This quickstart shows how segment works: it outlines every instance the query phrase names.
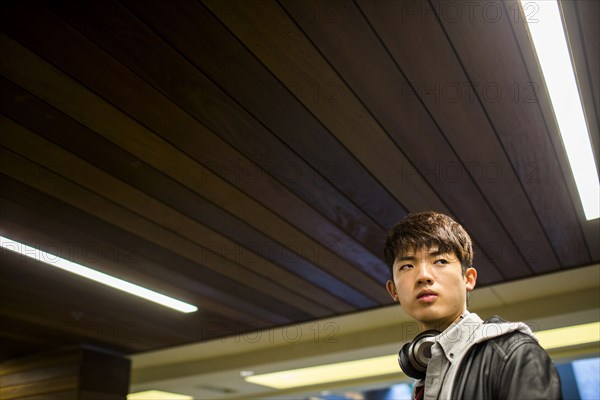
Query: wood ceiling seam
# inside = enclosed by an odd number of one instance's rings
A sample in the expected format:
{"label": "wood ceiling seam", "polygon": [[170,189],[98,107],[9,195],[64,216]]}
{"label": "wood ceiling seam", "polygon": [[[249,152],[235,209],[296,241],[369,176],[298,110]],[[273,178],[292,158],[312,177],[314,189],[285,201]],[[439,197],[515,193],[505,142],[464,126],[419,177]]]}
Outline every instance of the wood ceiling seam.
{"label": "wood ceiling seam", "polygon": [[[244,104],[240,98],[234,96],[231,91],[225,88],[222,81],[220,81],[210,73],[203,69],[199,62],[193,56],[189,55],[189,51],[182,50],[175,39],[168,38],[163,34],[171,32],[160,31],[155,24],[151,24],[146,17],[142,22],[150,27],[161,39],[177,50],[184,57],[192,64],[196,66],[205,75],[231,97],[235,99],[238,104],[251,114],[256,115],[256,111],[252,111]],[[215,17],[216,22],[226,30],[232,37],[248,54],[251,57],[264,68],[265,73],[280,83],[286,92],[293,96],[292,91],[281,82],[276,76],[272,75],[255,55],[251,53],[249,49],[233,35],[231,31],[225,26]],[[125,3],[121,0],[122,5],[129,9],[138,18],[142,18],[139,14],[140,7],[139,3],[125,0]],[[336,187],[348,196],[348,192],[336,185],[335,181],[340,179],[334,179],[337,177],[322,176],[328,183]],[[309,164],[314,164],[305,159],[301,152],[295,148],[291,147],[295,154]],[[316,117],[312,113],[305,105],[298,101],[299,107],[301,107],[309,114],[310,114],[317,123]],[[348,153],[351,158],[356,161],[367,174],[376,180],[355,157]],[[382,226],[380,219],[374,218],[369,212],[365,212],[377,223],[379,223],[380,228],[387,229],[387,226]],[[334,136],[329,131],[329,137],[336,142],[342,147],[347,150],[343,144]],[[364,209],[365,205],[360,203],[350,196],[353,204],[360,208]],[[280,136],[280,134],[272,128],[268,129],[274,133],[285,143],[289,146]],[[212,14],[212,12],[204,7],[200,2],[195,3],[207,11],[206,12]],[[402,209],[402,213],[407,213],[403,207],[399,205]],[[326,170],[323,171],[319,168],[319,172],[330,172]],[[386,188],[382,187],[383,190],[389,193]],[[132,3],[136,3],[132,10]],[[393,221],[400,219],[400,217],[393,219]],[[143,2],[144,6],[149,3]],[[324,130],[325,128],[319,123]],[[259,117],[256,118],[260,121]],[[155,20],[151,22],[157,22]],[[306,150],[304,153],[307,154]]]}
{"label": "wood ceiling seam", "polygon": [[[366,274],[367,278],[371,279],[373,275],[378,277],[382,276],[382,272],[376,274],[366,271],[373,270],[378,270],[383,271],[381,260],[378,258],[370,256],[366,253],[359,250],[363,246],[360,242],[353,240],[346,240],[338,234],[343,232],[338,229],[336,225],[330,225],[329,234],[335,236],[338,244],[344,244],[344,252],[337,248],[333,251],[337,252],[340,257],[345,257],[347,261],[360,268],[357,269]],[[244,188],[246,193],[257,200],[256,195],[257,191],[247,185],[240,185],[238,181],[239,188]],[[320,230],[307,231],[308,225],[304,224],[302,228],[302,230],[314,237],[316,233],[320,233]],[[368,259],[369,265],[365,265],[355,262],[359,259],[358,254],[364,259]],[[164,138],[164,131],[161,137],[182,151],[183,151],[181,143],[177,144]],[[299,217],[294,219],[294,223],[298,226],[303,224],[304,220],[298,216]],[[285,206],[288,211],[287,220],[292,215],[288,213],[298,208]],[[209,127],[202,123],[204,129],[206,129],[208,134],[213,135]],[[183,113],[184,112],[196,121],[199,122],[194,116],[189,114],[186,110],[182,109]],[[346,277],[342,274],[336,272],[335,275],[343,280]],[[356,257],[351,257],[343,253],[350,252],[356,254]],[[379,302],[388,297],[379,296]],[[254,195],[250,195],[249,189],[254,190]],[[265,200],[264,195],[260,202],[264,204]],[[327,237],[318,237],[326,241]],[[245,180],[240,180],[241,183],[246,184]],[[346,283],[352,284],[353,280]],[[288,200],[294,200],[294,198],[288,198]],[[159,92],[163,92],[161,90],[157,89]],[[281,214],[281,209],[279,216],[283,216]],[[319,225],[322,227],[328,225]],[[284,193],[280,191],[280,195]],[[274,207],[272,203],[270,207]],[[214,137],[218,139],[218,136]],[[330,272],[334,272],[331,269]],[[98,46],[102,48],[99,44]]]}
{"label": "wood ceiling seam", "polygon": [[[25,179],[25,183],[27,183],[27,174],[29,173],[31,179],[31,171],[26,170],[29,165],[25,164],[25,159],[20,156],[16,157],[20,157],[12,160],[20,166],[19,171],[15,171],[13,166],[7,164],[7,160],[14,157],[8,157],[8,153],[5,152],[3,157],[0,161],[3,173],[10,173],[9,177],[10,176],[18,179],[22,181]],[[242,276],[232,275],[236,278],[242,283],[248,284],[251,282],[260,286],[258,287],[266,285],[270,286],[271,282],[263,278],[259,278],[259,276],[252,277],[253,274],[248,270],[249,277],[245,277],[253,279],[246,279]],[[291,293],[279,291],[279,298],[284,302],[289,301],[293,298],[298,303],[294,303],[294,307],[303,307],[301,306],[307,307],[310,303],[300,298],[298,298]],[[219,272],[219,268],[224,267],[235,268],[238,274],[242,272],[241,267],[234,263],[228,260],[224,259],[219,259],[219,266],[218,268],[209,263],[203,263],[201,262],[198,264],[207,266],[212,268]],[[79,204],[78,208],[83,207],[87,208],[88,212],[92,206],[99,205],[98,201],[92,201],[93,197],[86,196],[86,192],[90,190],[83,187],[80,189],[84,192],[79,193],[79,197],[83,196],[82,198],[88,197],[87,198],[85,205]],[[58,187],[54,187],[50,188],[44,181],[37,181],[38,185],[37,185],[39,189],[49,189],[51,192],[54,191],[54,196],[58,195],[60,199],[61,197],[69,203],[68,198],[65,198],[64,194],[56,193]],[[146,232],[152,232],[151,226],[153,222],[149,221],[145,223],[138,219],[137,223],[140,225],[140,229],[142,225],[145,225],[143,230],[144,232],[139,236],[145,237],[147,236]],[[61,186],[66,189],[65,183],[68,182],[67,178],[63,178],[56,175],[53,180],[53,183]],[[191,249],[198,247],[202,247],[197,245],[190,242],[191,247],[188,246],[188,249],[184,252],[191,253],[185,256],[188,257],[195,252]],[[164,230],[164,234],[168,235],[162,238],[166,239],[169,237],[176,240],[177,236],[169,231]],[[119,218],[121,218],[121,221],[128,220],[122,212],[128,213],[132,212],[124,209],[123,209]],[[276,293],[278,292],[275,287],[271,287],[271,293]],[[197,248],[196,251],[196,257],[192,256],[192,260],[196,261],[198,258]],[[75,194],[75,187],[71,187],[71,193]],[[285,317],[279,316],[279,319],[286,320],[288,319]],[[103,198],[96,194],[93,196],[98,196],[97,199],[99,200]],[[109,204],[113,202],[110,200],[101,200],[101,201],[107,201]],[[123,226],[127,230],[131,230],[131,227]],[[124,224],[120,222],[116,224],[116,225],[120,226]],[[138,228],[137,234],[140,235],[140,231]],[[158,226],[155,228],[164,229]],[[96,209],[96,213],[101,210]],[[50,177],[50,171],[47,176]],[[265,291],[265,293],[269,293],[269,291]],[[11,167],[13,169],[11,172]],[[200,255],[200,260],[202,257]],[[63,179],[65,180],[63,183]],[[71,198],[71,202],[73,201]],[[199,254],[203,254],[202,252]]]}
{"label": "wood ceiling seam", "polygon": [[[324,60],[329,64],[331,69],[336,72],[340,79],[345,83],[348,88],[355,96],[359,102],[363,105],[365,109],[394,143],[397,148],[412,165],[412,160],[405,154],[405,153],[398,143],[394,140],[388,131],[378,118],[363,101],[361,96],[356,93],[353,88],[331,62],[327,59],[326,55],[304,30],[300,24],[285,6],[282,7],[291,20],[295,22],[299,30],[303,32]],[[492,262],[485,253],[479,250],[481,247],[474,241],[479,260],[478,263],[488,265],[493,268],[497,275],[501,276],[504,281],[508,278],[503,271],[496,266],[496,262]],[[357,8],[360,12],[365,20],[381,43],[384,49],[389,51],[364,13],[357,4]],[[433,192],[438,194],[438,196],[447,209],[451,209],[443,196],[439,195],[427,178],[423,177]],[[404,76],[403,72],[390,53],[390,57],[399,71]],[[430,117],[441,132],[441,129],[433,117]],[[277,1],[281,4],[281,0]],[[463,162],[458,158],[461,163]]]}
{"label": "wood ceiling seam", "polygon": [[[561,146],[560,139],[556,140],[555,136],[559,135],[558,128],[555,124],[550,124],[547,120],[547,115],[542,106],[542,102],[538,101],[536,102],[540,117],[545,129],[546,136],[549,137],[552,151],[555,158],[552,160],[559,160],[563,159],[557,147]],[[573,191],[574,182],[571,175],[568,179],[568,173],[563,167],[565,163],[557,162],[559,173],[564,183],[561,187],[566,187],[568,192],[570,191],[571,195],[567,196],[570,205],[570,209],[575,216],[579,214],[576,207],[574,198],[578,197],[576,190]],[[526,73],[530,82],[534,82],[539,81],[533,79],[532,72],[530,69],[530,63],[526,58],[522,47],[522,43],[515,29],[516,21],[515,23],[509,24],[513,38],[515,42]],[[586,238],[582,241],[587,254],[587,263],[593,259],[582,223],[576,216],[575,218],[578,229],[581,238]],[[538,68],[537,74],[542,85],[545,85],[541,72]],[[586,260],[582,260],[581,264],[585,264]],[[565,267],[564,262],[560,267]],[[507,6],[503,4],[505,11]],[[537,217],[537,210],[535,207],[536,215]],[[537,61],[531,60],[537,64]],[[555,116],[552,114],[552,118]]]}
{"label": "wood ceiling seam", "polygon": [[[70,81],[69,79],[68,83],[63,87],[72,87],[72,90],[78,91],[81,89],[76,89],[74,88],[78,87],[76,81]],[[106,128],[101,128],[95,123],[91,125],[96,127],[93,129],[98,132],[103,134],[103,136],[107,136],[104,134],[107,133]],[[119,143],[119,145],[123,147],[123,142],[119,136],[112,136],[110,140],[113,142]],[[343,274],[341,274],[341,277],[344,281],[344,279],[349,280],[347,279],[351,276],[347,274],[352,271],[350,270],[351,271],[347,271]],[[33,87],[29,89],[30,91],[39,92],[39,86]],[[211,181],[211,182],[216,180],[218,178],[214,175],[212,175],[208,177]],[[62,102],[62,107],[67,107],[67,108],[71,107],[71,104]],[[81,120],[82,115],[81,115],[79,111],[77,111],[76,115],[78,116],[75,118]],[[142,126],[138,126],[136,129],[130,128],[133,131],[139,131],[140,127]],[[387,301],[387,296],[383,297],[383,293],[379,296],[383,299],[385,298]],[[329,257],[328,253],[324,252],[320,253],[325,255],[325,256]],[[226,193],[227,191],[223,193],[219,192],[215,194],[217,194],[221,195]],[[95,107],[96,109],[96,113],[98,110],[98,105],[97,103]],[[88,101],[92,102],[96,102],[96,100],[93,100],[89,99]],[[87,121],[87,122],[88,126],[90,123],[89,117]],[[214,194],[212,193],[206,193],[205,191],[204,195],[206,198],[206,194]],[[364,280],[362,283],[363,287],[365,283],[366,282]],[[103,122],[103,126],[107,126],[105,122]],[[197,186],[197,182],[193,184]],[[340,272],[336,275],[340,276]],[[377,285],[377,289],[379,289],[379,285]],[[86,119],[87,118],[82,119],[85,121]],[[149,143],[144,144],[147,146],[148,144]],[[189,183],[185,183],[188,185],[189,187]],[[52,68],[50,70],[54,71]],[[127,145],[124,146],[127,148]],[[141,150],[139,149],[134,149],[137,150]],[[39,97],[39,93],[37,94]],[[114,115],[112,118],[114,119]],[[142,129],[146,129],[145,127]],[[327,265],[323,266],[327,267]],[[41,86],[45,86],[45,83],[44,85]],[[41,96],[44,97],[44,95]],[[48,99],[45,100],[48,101]],[[356,282],[353,283],[356,284]],[[377,293],[376,296],[378,296]],[[47,68],[50,66],[46,67]],[[112,105],[111,108],[112,110]],[[117,139],[119,140],[114,140]]]}

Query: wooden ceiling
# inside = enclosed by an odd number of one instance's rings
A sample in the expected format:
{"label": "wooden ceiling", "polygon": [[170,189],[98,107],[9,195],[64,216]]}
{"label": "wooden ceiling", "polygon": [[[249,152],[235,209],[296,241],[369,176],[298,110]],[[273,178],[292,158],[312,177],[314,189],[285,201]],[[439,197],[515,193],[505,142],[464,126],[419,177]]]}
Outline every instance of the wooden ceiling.
{"label": "wooden ceiling", "polygon": [[[600,262],[598,220],[585,220],[524,21],[514,1],[222,1],[218,0],[2,1],[0,16],[0,181],[0,231],[3,235],[199,306],[199,312],[182,314],[59,271],[4,250],[0,275],[0,359],[85,342],[128,353],[134,353],[390,305],[384,286],[388,273],[381,254],[386,230],[409,212],[433,209],[454,215],[474,237],[480,287]],[[568,1],[562,7],[597,161],[599,106],[599,1]],[[535,18],[535,9],[528,9],[527,18]]]}

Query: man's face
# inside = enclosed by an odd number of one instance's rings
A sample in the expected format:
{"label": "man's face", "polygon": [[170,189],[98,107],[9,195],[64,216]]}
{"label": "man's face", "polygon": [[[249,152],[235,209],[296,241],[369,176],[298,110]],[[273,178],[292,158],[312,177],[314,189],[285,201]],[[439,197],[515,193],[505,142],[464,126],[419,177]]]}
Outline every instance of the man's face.
{"label": "man's face", "polygon": [[405,311],[412,317],[422,323],[423,330],[430,329],[444,330],[448,326],[459,318],[466,308],[466,292],[474,288],[477,274],[475,268],[469,268],[463,276],[460,261],[453,252],[449,253],[439,253],[437,247],[432,248],[408,249],[398,256],[393,266],[393,281],[388,281],[387,286],[388,291],[395,301],[399,301]]}

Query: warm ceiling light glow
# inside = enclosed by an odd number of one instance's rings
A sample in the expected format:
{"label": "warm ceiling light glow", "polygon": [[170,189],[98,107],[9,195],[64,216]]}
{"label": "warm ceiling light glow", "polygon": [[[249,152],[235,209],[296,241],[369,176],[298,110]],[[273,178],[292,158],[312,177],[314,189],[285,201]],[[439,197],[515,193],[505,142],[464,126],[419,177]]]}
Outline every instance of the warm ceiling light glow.
{"label": "warm ceiling light glow", "polygon": [[600,322],[595,322],[586,324],[572,326],[548,330],[536,332],[535,335],[542,347],[547,350],[589,343],[600,343]]}
{"label": "warm ceiling light glow", "polygon": [[542,71],[571,168],[587,220],[595,219],[600,217],[600,185],[584,114],[567,43],[557,0],[521,0],[521,5],[524,9],[529,30]]}
{"label": "warm ceiling light glow", "polygon": [[[250,376],[244,379],[248,382],[278,389],[283,389],[321,384],[332,382],[343,381],[393,374],[398,374],[399,379],[405,377],[398,366],[397,355],[392,355],[318,366]],[[589,343],[598,343],[600,339],[600,322],[586,324],[535,332],[541,346],[548,350]]]}
{"label": "warm ceiling light glow", "polygon": [[338,381],[342,381],[381,375],[394,374],[402,375],[398,365],[397,356],[384,356],[319,366],[298,369],[251,376],[244,379],[247,381],[253,383],[278,389],[282,389],[305,386]]}
{"label": "warm ceiling light glow", "polygon": [[197,307],[169,297],[145,288],[111,276],[51,254],[34,248],[5,237],[0,236],[0,246],[6,249],[34,259],[47,264],[92,280],[112,287],[165,306],[186,313],[197,311]]}
{"label": "warm ceiling light glow", "polygon": [[131,393],[127,395],[127,400],[194,400],[192,396],[166,392],[162,391],[154,390],[150,390],[141,392]]}

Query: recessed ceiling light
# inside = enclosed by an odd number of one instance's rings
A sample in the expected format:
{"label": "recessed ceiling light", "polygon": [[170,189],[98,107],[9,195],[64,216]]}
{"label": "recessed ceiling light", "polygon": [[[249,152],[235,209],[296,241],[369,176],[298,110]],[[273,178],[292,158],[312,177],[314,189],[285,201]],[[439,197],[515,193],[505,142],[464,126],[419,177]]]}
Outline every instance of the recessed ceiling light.
{"label": "recessed ceiling light", "polygon": [[595,219],[600,217],[600,184],[591,144],[589,131],[585,118],[578,88],[557,0],[521,0],[521,4],[542,72],[550,97],[553,109],[585,214],[587,220]]}
{"label": "recessed ceiling light", "polygon": [[193,396],[179,394],[166,392],[157,390],[150,390],[141,392],[131,393],[127,395],[127,400],[194,400]]}
{"label": "recessed ceiling light", "polygon": [[186,313],[197,311],[197,307],[131,283],[111,276],[38,249],[32,247],[2,236],[0,236],[0,247],[1,247],[52,266],[75,274],[123,291],[170,308]]}

